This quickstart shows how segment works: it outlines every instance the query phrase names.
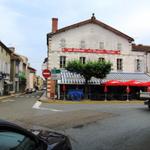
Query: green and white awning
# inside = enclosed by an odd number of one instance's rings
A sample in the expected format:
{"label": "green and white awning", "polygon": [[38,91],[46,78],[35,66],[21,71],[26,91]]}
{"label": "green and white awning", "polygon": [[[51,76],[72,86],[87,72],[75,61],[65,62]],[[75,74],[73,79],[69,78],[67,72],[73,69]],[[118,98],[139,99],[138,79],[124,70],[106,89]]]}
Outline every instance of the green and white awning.
{"label": "green and white awning", "polygon": [[[97,85],[101,85],[100,84],[110,80],[117,80],[122,81],[135,80],[143,82],[150,81],[150,76],[148,74],[142,73],[132,73],[116,72],[110,72],[112,73],[108,74],[106,78],[102,80],[92,77],[90,81],[89,80],[89,84]],[[61,73],[61,78],[62,79],[58,80],[58,84],[81,84],[81,85],[85,83],[85,79],[80,75],[75,73],[70,72],[66,70],[62,70]]]}

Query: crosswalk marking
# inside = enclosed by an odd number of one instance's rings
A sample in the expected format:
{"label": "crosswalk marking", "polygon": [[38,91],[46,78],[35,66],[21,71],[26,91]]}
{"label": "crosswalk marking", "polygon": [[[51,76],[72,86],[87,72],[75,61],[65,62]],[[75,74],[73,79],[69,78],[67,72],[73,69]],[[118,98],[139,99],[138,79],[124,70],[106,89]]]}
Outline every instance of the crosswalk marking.
{"label": "crosswalk marking", "polygon": [[33,109],[46,110],[57,112],[62,112],[64,110],[60,110],[51,108],[40,107],[40,105],[43,103],[39,101],[35,101],[37,102],[32,106]]}

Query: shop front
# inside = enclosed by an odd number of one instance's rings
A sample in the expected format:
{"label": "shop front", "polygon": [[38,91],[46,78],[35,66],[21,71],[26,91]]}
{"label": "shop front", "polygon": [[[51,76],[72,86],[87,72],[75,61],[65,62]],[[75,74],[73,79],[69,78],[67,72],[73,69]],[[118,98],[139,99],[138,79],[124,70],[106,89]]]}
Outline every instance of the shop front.
{"label": "shop front", "polygon": [[[106,78],[102,80],[94,78],[93,78],[89,81],[88,90],[88,98],[92,100],[138,100],[140,99],[139,95],[140,91],[146,91],[149,89],[150,85],[150,76],[144,73],[109,73]],[[77,93],[82,93],[78,95],[80,95],[80,99],[84,99],[85,89],[84,82],[86,81],[78,74],[72,73],[65,70],[61,72],[61,80],[58,81],[58,85],[59,89],[58,91],[57,89],[58,99],[71,99],[69,93],[73,91]]]}

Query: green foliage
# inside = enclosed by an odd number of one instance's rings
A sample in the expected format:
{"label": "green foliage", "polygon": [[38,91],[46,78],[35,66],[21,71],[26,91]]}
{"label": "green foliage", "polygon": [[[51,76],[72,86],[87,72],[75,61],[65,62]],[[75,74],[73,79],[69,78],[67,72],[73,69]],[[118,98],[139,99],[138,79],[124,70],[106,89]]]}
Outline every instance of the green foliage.
{"label": "green foliage", "polygon": [[84,64],[83,64],[78,60],[74,60],[69,62],[68,63],[66,67],[66,68],[68,71],[77,73],[81,75],[85,78],[86,83],[92,78],[90,77],[95,77],[101,79],[105,78],[107,74],[111,71],[111,66],[113,65],[109,62],[103,61],[99,62],[101,61],[89,61]]}

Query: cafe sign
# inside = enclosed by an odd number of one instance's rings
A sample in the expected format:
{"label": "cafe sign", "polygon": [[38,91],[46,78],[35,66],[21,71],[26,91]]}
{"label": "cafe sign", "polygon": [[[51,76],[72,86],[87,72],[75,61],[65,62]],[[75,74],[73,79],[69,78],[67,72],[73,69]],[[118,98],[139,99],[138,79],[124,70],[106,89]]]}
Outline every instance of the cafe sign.
{"label": "cafe sign", "polygon": [[62,52],[72,52],[85,53],[90,53],[103,54],[118,54],[116,55],[120,54],[120,50],[107,50],[103,49],[105,50],[95,49],[85,49],[71,48],[64,48],[63,47]]}

